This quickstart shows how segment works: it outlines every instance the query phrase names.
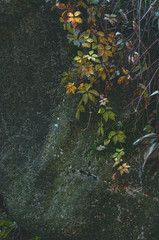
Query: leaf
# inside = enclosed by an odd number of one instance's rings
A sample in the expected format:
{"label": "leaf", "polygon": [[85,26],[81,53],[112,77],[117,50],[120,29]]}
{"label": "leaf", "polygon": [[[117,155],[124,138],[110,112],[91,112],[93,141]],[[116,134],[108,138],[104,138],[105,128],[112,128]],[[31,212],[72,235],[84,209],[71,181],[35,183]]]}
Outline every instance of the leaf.
{"label": "leaf", "polygon": [[119,84],[123,83],[126,79],[126,76],[121,76],[118,80],[118,84]]}
{"label": "leaf", "polygon": [[96,49],[97,47],[98,46],[94,43],[92,43],[92,49]]}
{"label": "leaf", "polygon": [[105,33],[100,31],[96,33],[101,37],[104,37],[105,35]]}
{"label": "leaf", "polygon": [[113,137],[115,134],[116,136],[116,132],[112,131],[111,131],[108,136],[109,139]]}
{"label": "leaf", "polygon": [[89,50],[89,55],[91,55],[95,52],[92,50],[90,52]]}
{"label": "leaf", "polygon": [[113,140],[114,144],[116,144],[118,140],[118,136],[116,134],[114,137],[113,135]]}
{"label": "leaf", "polygon": [[110,143],[110,139],[106,139],[105,141],[104,139],[104,146],[106,146]]}
{"label": "leaf", "polygon": [[108,111],[108,115],[111,120],[115,121],[115,116],[116,116],[112,111]]}
{"label": "leaf", "polygon": [[80,11],[76,11],[74,14],[74,16],[78,16],[82,13]]}
{"label": "leaf", "polygon": [[85,112],[86,111],[83,105],[80,105],[79,108],[80,112]]}
{"label": "leaf", "polygon": [[94,40],[90,38],[85,39],[88,41],[86,42],[92,43]]}
{"label": "leaf", "polygon": [[101,107],[98,112],[98,113],[102,113],[101,114],[105,112],[105,109],[102,107]]}
{"label": "leaf", "polygon": [[95,97],[90,93],[88,93],[89,99],[95,103]]}
{"label": "leaf", "polygon": [[82,57],[81,56],[84,54],[80,51],[77,51],[78,56]]}
{"label": "leaf", "polygon": [[129,72],[129,70],[128,70],[123,67],[122,69],[123,73],[127,75]]}
{"label": "leaf", "polygon": [[94,89],[93,89],[89,91],[91,93],[95,95],[95,96],[99,96],[99,93]]}
{"label": "leaf", "polygon": [[139,64],[131,71],[134,73],[138,72],[140,69],[140,65]]}
{"label": "leaf", "polygon": [[81,57],[80,56],[76,56],[73,60],[77,60],[76,61],[81,59]]}
{"label": "leaf", "polygon": [[66,9],[66,5],[64,4],[58,4],[57,9],[58,7],[61,11],[62,10]]}
{"label": "leaf", "polygon": [[85,93],[82,98],[83,101],[85,105],[88,103],[88,95],[89,94]]}
{"label": "leaf", "polygon": [[103,115],[103,117],[106,123],[108,120],[108,112],[105,112]]}
{"label": "leaf", "polygon": [[76,17],[75,20],[77,23],[82,23],[83,21],[80,17]]}
{"label": "leaf", "polygon": [[101,129],[101,135],[104,136],[104,130],[102,126]]}
{"label": "leaf", "polygon": [[70,12],[66,14],[70,17],[73,17],[74,16],[73,13]]}
{"label": "leaf", "polygon": [[78,40],[76,40],[72,43],[74,43],[74,45],[80,47],[80,44]]}
{"label": "leaf", "polygon": [[76,38],[77,37],[80,31],[80,30],[76,28],[73,32],[73,34]]}

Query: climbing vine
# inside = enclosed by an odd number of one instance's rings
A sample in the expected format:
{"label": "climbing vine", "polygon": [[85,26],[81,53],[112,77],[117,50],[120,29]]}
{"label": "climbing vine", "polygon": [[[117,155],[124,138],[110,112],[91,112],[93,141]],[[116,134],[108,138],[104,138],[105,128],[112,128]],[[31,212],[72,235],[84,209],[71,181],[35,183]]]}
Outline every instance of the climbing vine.
{"label": "climbing vine", "polygon": [[[158,17],[157,13],[158,5],[157,0],[150,4],[137,1],[134,6],[132,1],[128,1],[126,5],[129,6],[130,11],[119,8],[124,6],[121,1],[113,1],[109,0],[105,1],[93,0],[61,1],[57,0],[51,9],[58,9],[62,11],[61,15],[59,19],[67,33],[67,38],[69,42],[77,47],[77,52],[73,59],[70,69],[62,74],[62,82],[65,86],[67,94],[81,95],[77,106],[76,117],[80,121],[80,115],[84,112],[89,112],[88,123],[86,129],[88,128],[91,122],[92,112],[97,114],[99,119],[98,126],[98,136],[104,138],[103,144],[96,150],[103,151],[112,141],[115,146],[116,151],[111,155],[114,162],[113,166],[116,170],[112,177],[113,180],[117,174],[129,173],[130,166],[125,162],[124,158],[125,154],[124,149],[124,144],[126,140],[125,131],[117,127],[117,117],[111,105],[109,94],[112,90],[117,88],[117,86],[122,84],[125,88],[132,87],[134,99],[128,106],[136,117],[134,132],[137,128],[136,125],[141,117],[147,123],[143,126],[143,130],[149,133],[157,130],[158,126],[152,127],[152,115],[157,123],[157,106],[154,108],[154,101],[157,105],[159,92],[157,82],[157,73],[159,68],[155,59],[152,64],[150,53],[152,48],[157,45],[158,39],[155,39],[148,47],[144,45],[143,41],[147,28],[147,21],[151,20],[154,25]],[[109,126],[110,132],[106,135],[105,130],[105,126]],[[153,12],[156,17],[152,18],[148,13]],[[151,101],[153,95],[155,95],[155,100]]]}

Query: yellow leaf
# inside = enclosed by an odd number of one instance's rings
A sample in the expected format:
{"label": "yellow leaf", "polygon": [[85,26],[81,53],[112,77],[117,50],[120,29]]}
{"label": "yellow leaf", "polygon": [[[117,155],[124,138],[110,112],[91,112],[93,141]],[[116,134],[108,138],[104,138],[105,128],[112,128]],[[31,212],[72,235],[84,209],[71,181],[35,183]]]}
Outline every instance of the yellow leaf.
{"label": "yellow leaf", "polygon": [[102,44],[98,44],[98,48],[104,50],[104,46]]}
{"label": "yellow leaf", "polygon": [[91,44],[89,43],[82,43],[83,48],[84,47],[86,47],[90,48],[91,46]]}
{"label": "yellow leaf", "polygon": [[110,44],[109,46],[108,44],[106,47],[105,45],[105,50],[110,50],[111,48]]}
{"label": "yellow leaf", "polygon": [[105,52],[108,54],[106,55],[112,57],[112,52],[110,51]]}
{"label": "yellow leaf", "polygon": [[71,12],[67,14],[69,17],[73,17],[74,16]]}
{"label": "yellow leaf", "polygon": [[108,58],[107,52],[104,52],[102,57],[104,62],[105,62],[109,59]]}
{"label": "yellow leaf", "polygon": [[100,36],[103,37],[105,36],[105,33],[100,31],[96,33]]}
{"label": "yellow leaf", "polygon": [[74,83],[70,83],[70,81],[65,87],[67,88],[67,92],[68,94],[72,92],[74,94],[76,89],[77,89],[74,85]]}
{"label": "yellow leaf", "polygon": [[118,80],[118,84],[124,83],[123,82],[126,78],[126,76],[121,76]]}
{"label": "yellow leaf", "polygon": [[80,17],[76,17],[75,20],[77,23],[82,23],[82,19]]}
{"label": "yellow leaf", "polygon": [[122,70],[124,74],[128,74],[129,72],[129,70],[128,70],[123,67]]}
{"label": "yellow leaf", "polygon": [[74,16],[78,16],[82,13],[80,11],[76,11],[74,14]]}

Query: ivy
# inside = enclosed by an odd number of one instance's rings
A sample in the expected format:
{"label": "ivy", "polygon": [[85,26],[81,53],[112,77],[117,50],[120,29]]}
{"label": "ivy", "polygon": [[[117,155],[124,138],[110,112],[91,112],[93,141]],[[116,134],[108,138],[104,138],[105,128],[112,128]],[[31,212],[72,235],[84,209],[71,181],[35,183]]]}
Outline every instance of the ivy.
{"label": "ivy", "polygon": [[[126,141],[125,131],[119,129],[119,125],[116,121],[117,117],[111,105],[109,97],[109,92],[118,85],[123,85],[127,88],[135,79],[137,82],[136,89],[134,92],[135,99],[130,106],[136,105],[134,113],[139,113],[149,106],[150,100],[150,95],[148,91],[148,85],[144,79],[142,82],[143,72],[149,71],[146,57],[146,53],[148,55],[150,64],[150,57],[147,50],[143,53],[137,52],[135,46],[139,40],[140,43],[145,51],[145,47],[140,38],[141,34],[138,23],[133,20],[132,27],[132,37],[125,39],[120,26],[123,23],[123,27],[129,24],[129,16],[124,13],[123,10],[116,11],[112,9],[113,4],[112,1],[106,1],[102,3],[96,0],[86,1],[79,0],[75,1],[70,1],[66,4],[62,3],[58,0],[53,8],[57,8],[63,11],[59,19],[67,33],[67,38],[69,42],[77,47],[77,53],[73,60],[71,70],[62,74],[62,83],[68,82],[65,86],[68,94],[81,95],[77,108],[76,117],[80,121],[80,114],[85,112],[89,108],[89,118],[88,125],[90,124],[91,116],[91,108],[97,109],[96,113],[99,117],[98,128],[98,135],[106,138],[100,148],[100,152],[103,150],[112,142],[116,148],[116,152],[111,156],[114,161],[113,168],[120,164],[117,169],[120,174],[127,173],[130,167],[127,163],[123,163],[125,154],[123,145]],[[105,136],[105,126],[109,127],[110,131],[107,136]],[[126,48],[128,52],[128,58],[124,57],[124,52]],[[100,89],[100,85],[104,83],[105,86],[103,90]],[[141,46],[137,48],[141,51]],[[116,173],[112,177],[114,180]],[[123,66],[125,62],[127,66]],[[116,147],[119,144],[120,148]],[[145,126],[143,129],[147,129]]]}

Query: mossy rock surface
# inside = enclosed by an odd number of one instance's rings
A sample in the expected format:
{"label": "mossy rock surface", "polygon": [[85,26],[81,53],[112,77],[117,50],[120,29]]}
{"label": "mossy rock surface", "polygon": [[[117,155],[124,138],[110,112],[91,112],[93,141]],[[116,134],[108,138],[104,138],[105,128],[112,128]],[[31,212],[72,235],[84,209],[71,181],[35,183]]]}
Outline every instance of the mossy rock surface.
{"label": "mossy rock surface", "polygon": [[0,65],[1,78],[0,103],[1,112],[0,137],[1,141],[0,158],[0,192],[3,196],[10,215],[12,216],[20,227],[47,240],[106,240],[145,239],[157,240],[159,233],[159,207],[158,176],[152,178],[145,174],[143,178],[143,191],[141,191],[138,178],[138,162],[132,159],[133,169],[128,177],[119,181],[111,182],[111,171],[112,165],[109,159],[101,160],[90,170],[89,159],[87,155],[96,137],[97,123],[94,119],[87,131],[83,131],[87,125],[88,117],[87,113],[80,123],[74,118],[78,101],[71,95],[66,95],[64,88],[60,84],[60,75],[66,68],[68,48],[63,30],[58,23],[58,14],[50,11],[49,7],[44,4],[32,6],[32,11],[28,10],[29,6],[23,6],[24,15],[21,11],[20,6],[2,2],[0,6],[1,17],[5,19],[4,24],[1,28]]}

